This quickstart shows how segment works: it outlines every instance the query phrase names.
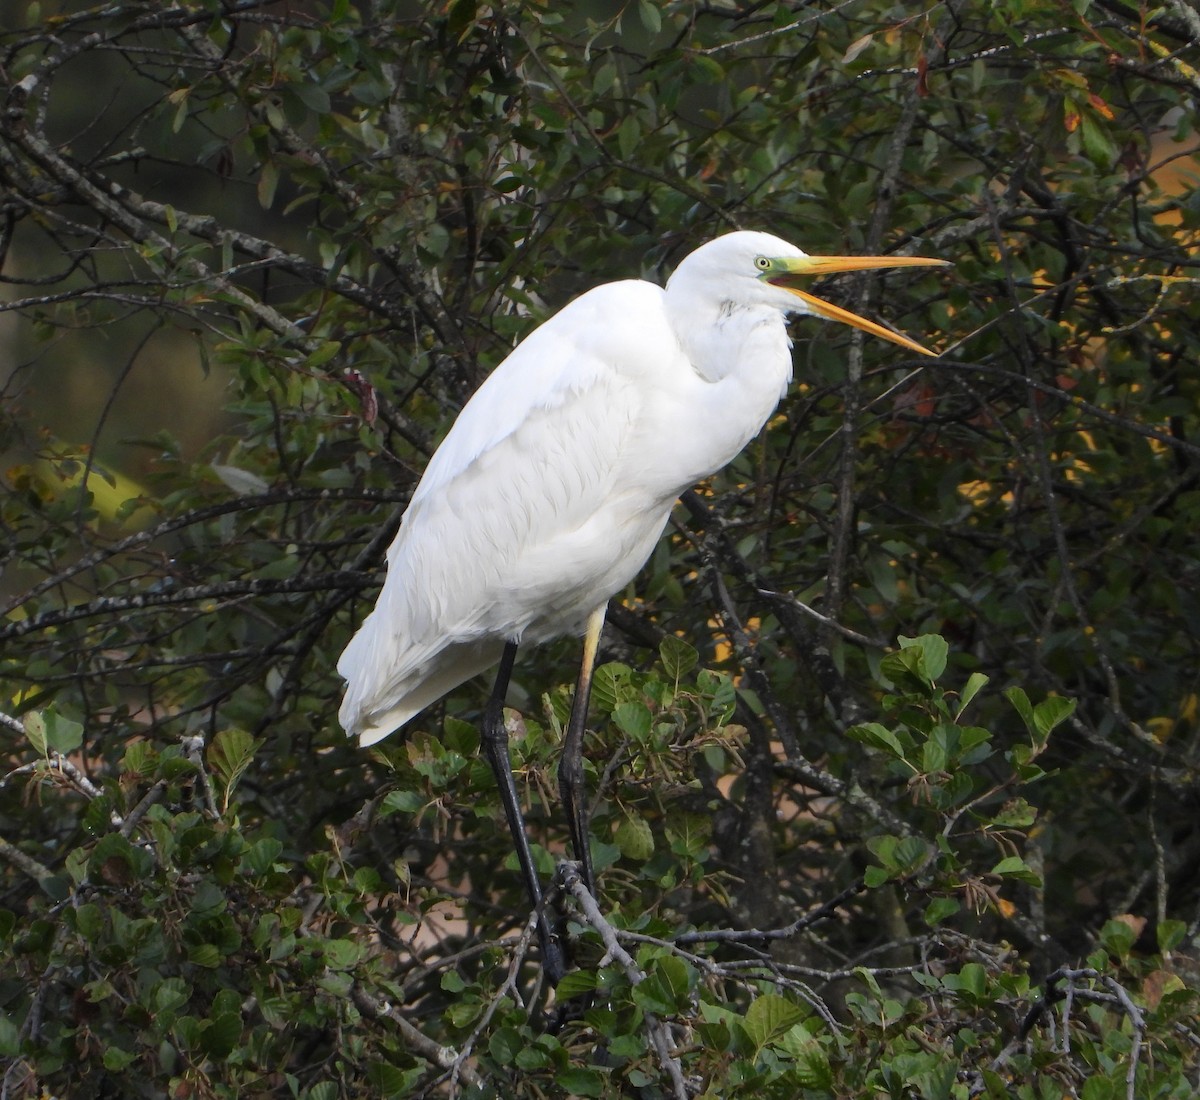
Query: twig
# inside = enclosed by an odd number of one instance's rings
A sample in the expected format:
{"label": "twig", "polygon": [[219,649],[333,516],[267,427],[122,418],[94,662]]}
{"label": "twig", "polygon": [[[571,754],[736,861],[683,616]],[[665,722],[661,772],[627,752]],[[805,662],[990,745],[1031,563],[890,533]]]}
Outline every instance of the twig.
{"label": "twig", "polygon": [[[394,1023],[409,1047],[443,1069],[453,1069],[459,1053],[452,1047],[440,1045],[420,1031],[390,1004],[371,995],[356,982],[351,990],[351,996],[356,1006],[363,1015],[372,1020],[386,1019]],[[471,1088],[483,1087],[484,1081],[470,1065],[463,1065],[458,1073]]]}
{"label": "twig", "polygon": [[1200,445],[1152,426],[1110,411],[1094,404],[1077,395],[1066,392],[1060,387],[1000,366],[983,362],[949,359],[944,356],[925,365],[927,370],[969,373],[977,373],[985,377],[1014,382],[1037,392],[1061,400],[1063,404],[1106,424],[1143,437],[1193,459],[1200,459]]}
{"label": "twig", "polygon": [[[0,778],[0,789],[16,776],[30,775],[39,781],[49,781],[66,787],[90,800],[98,798],[103,794],[85,773],[67,757],[52,749],[44,756],[39,756],[36,760],[13,769]],[[113,810],[109,815],[109,822],[115,828],[124,828],[124,818]]]}
{"label": "twig", "polygon": [[865,881],[860,877],[857,881],[820,905],[806,913],[790,924],[779,928],[763,930],[755,929],[740,930],[734,929],[699,930],[678,935],[672,942],[680,945],[706,942],[741,943],[768,941],[790,938],[802,930],[832,915],[838,907],[867,889]]}
{"label": "twig", "polygon": [[646,975],[619,942],[615,930],[607,920],[590,892],[585,885],[577,868],[573,863],[565,861],[559,865],[559,873],[564,887],[575,899],[588,923],[598,933],[605,948],[605,953],[598,965],[599,969],[615,961],[624,970],[632,985],[637,985],[645,979]]}
{"label": "twig", "polygon": [[214,820],[219,820],[221,816],[211,778],[206,767],[203,755],[205,744],[204,738],[200,736],[184,737],[181,744],[184,754],[194,765],[199,776],[204,798],[206,814]]}
{"label": "twig", "polygon": [[[616,931],[604,916],[595,900],[584,884],[576,863],[564,861],[559,864],[558,874],[564,887],[576,901],[588,923],[598,933],[605,948],[605,954],[598,965],[602,967],[610,961],[616,962],[625,972],[631,985],[641,984],[646,975],[619,942]],[[647,1030],[661,1066],[671,1080],[672,1092],[676,1100],[688,1100],[689,1094],[679,1061],[671,1049],[671,1039],[667,1025],[648,1010],[644,1015]]]}
{"label": "twig", "polygon": [[458,1095],[458,1080],[469,1068],[465,1063],[479,1038],[487,1028],[504,998],[510,994],[519,1001],[516,989],[516,983],[522,965],[531,945],[541,917],[541,909],[535,909],[530,914],[516,944],[505,980],[496,991],[478,1024],[464,1042],[450,1069],[449,1088],[451,1097]]}
{"label": "twig", "polygon": [[884,648],[888,643],[880,639],[872,639],[854,630],[819,612],[799,599],[792,593],[760,588],[757,594],[777,604],[786,604],[858,645],[875,648]]}
{"label": "twig", "polygon": [[213,600],[236,601],[247,597],[327,591],[334,589],[365,589],[379,582],[372,573],[336,571],[329,573],[279,579],[259,577],[155,592],[143,592],[125,596],[103,597],[59,610],[47,611],[5,624],[0,630],[0,641],[20,637],[54,626],[86,618],[148,610],[157,607]]}
{"label": "twig", "polygon": [[71,562],[0,607],[0,613],[6,616],[13,610],[62,585],[74,576],[122,554],[133,552],[190,526],[202,524],[232,513],[311,501],[342,501],[398,504],[407,501],[407,494],[366,489],[345,490],[289,488],[233,499],[189,510],[144,530],[136,532],[108,546],[98,549]]}
{"label": "twig", "polygon": [[141,820],[153,805],[160,801],[169,785],[167,779],[158,779],[127,816],[120,828],[120,835],[129,838]]}
{"label": "twig", "polygon": [[[1016,1043],[1023,1042],[1036,1024],[1054,1003],[1063,1003],[1061,1049],[1065,1054],[1069,1049],[1070,1037],[1071,1008],[1075,998],[1118,1005],[1128,1018],[1133,1032],[1126,1075],[1126,1100],[1135,1100],[1136,1073],[1145,1031],[1145,1018],[1128,993],[1116,980],[1091,968],[1074,969],[1062,967],[1047,977],[1043,994],[1027,1013],[1019,1029]],[[1078,983],[1085,981],[1098,982],[1106,988],[1105,993]],[[1007,1057],[1013,1048],[1012,1043],[997,1058],[994,1066]],[[1067,988],[1060,990],[1058,985],[1064,982]]]}
{"label": "twig", "polygon": [[0,836],[0,857],[39,882],[52,876],[52,872],[42,864],[26,854],[6,840]]}
{"label": "twig", "polygon": [[[51,751],[50,756],[51,765],[69,780],[70,785],[91,800],[100,797],[102,792],[98,789],[89,777],[70,760],[59,752]],[[113,823],[120,824],[120,818],[114,814]]]}

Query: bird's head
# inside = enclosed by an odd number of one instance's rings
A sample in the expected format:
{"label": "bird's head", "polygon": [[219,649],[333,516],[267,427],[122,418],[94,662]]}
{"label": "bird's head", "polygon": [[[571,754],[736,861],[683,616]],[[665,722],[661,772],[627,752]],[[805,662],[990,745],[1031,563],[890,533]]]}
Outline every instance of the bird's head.
{"label": "bird's head", "polygon": [[695,295],[703,285],[709,297],[713,295],[734,306],[768,305],[784,313],[804,313],[843,323],[895,343],[920,354],[932,356],[936,354],[899,333],[817,297],[797,284],[814,277],[839,272],[905,267],[946,266],[946,260],[906,256],[810,256],[782,239],[762,232],[738,231],[721,236],[703,245],[684,259],[667,284],[669,292],[675,285]]}

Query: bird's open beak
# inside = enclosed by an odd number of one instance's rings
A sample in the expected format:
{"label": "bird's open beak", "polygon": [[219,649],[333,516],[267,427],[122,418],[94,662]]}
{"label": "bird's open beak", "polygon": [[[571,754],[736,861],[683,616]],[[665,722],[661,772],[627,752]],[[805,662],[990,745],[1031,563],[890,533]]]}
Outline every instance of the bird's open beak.
{"label": "bird's open beak", "polygon": [[898,333],[841,307],[831,304],[793,285],[795,280],[839,272],[904,267],[933,266],[947,266],[947,261],[922,257],[892,256],[808,256],[770,259],[771,268],[763,272],[762,278],[773,285],[779,286],[802,299],[813,313],[829,320],[843,323],[890,341],[917,353],[933,357],[936,353]]}

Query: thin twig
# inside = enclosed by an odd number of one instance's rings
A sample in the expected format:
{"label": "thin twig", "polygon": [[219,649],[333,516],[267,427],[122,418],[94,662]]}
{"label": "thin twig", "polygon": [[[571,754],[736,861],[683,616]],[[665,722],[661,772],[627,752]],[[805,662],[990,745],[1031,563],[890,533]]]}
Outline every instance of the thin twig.
{"label": "thin twig", "polygon": [[19,849],[4,838],[0,836],[0,857],[20,870],[38,882],[52,877],[52,872],[42,864]]}
{"label": "thin twig", "polygon": [[120,828],[120,834],[126,838],[130,837],[142,819],[152,806],[161,800],[169,785],[167,779],[159,779],[151,787],[127,816]]}
{"label": "thin twig", "polygon": [[[616,931],[604,916],[595,900],[584,884],[577,865],[567,860],[559,864],[558,874],[564,887],[576,901],[588,923],[598,934],[605,947],[605,954],[599,965],[604,967],[610,960],[622,967],[632,986],[641,983],[647,976],[620,943]],[[660,1064],[670,1080],[674,1097],[678,1100],[688,1100],[689,1094],[683,1075],[681,1064],[672,1049],[672,1043],[667,1025],[648,1010],[644,1015],[647,1030]]]}
{"label": "thin twig", "polygon": [[450,1069],[449,1088],[451,1097],[458,1095],[458,1080],[461,1075],[465,1078],[466,1063],[475,1045],[488,1026],[505,997],[511,995],[519,1002],[516,986],[520,971],[536,933],[541,914],[536,908],[531,912],[519,937],[511,959],[505,980],[496,991],[477,1025],[463,1043]]}
{"label": "thin twig", "polygon": [[[389,1003],[370,994],[360,984],[355,983],[351,990],[351,996],[356,1006],[365,1017],[375,1020],[386,1019],[394,1024],[408,1046],[414,1051],[443,1069],[453,1069],[459,1053],[451,1047],[438,1044],[423,1033],[402,1015]],[[480,1088],[485,1084],[483,1079],[470,1065],[463,1065],[458,1073],[471,1088]]]}
{"label": "thin twig", "polygon": [[[1058,1045],[1062,1053],[1068,1053],[1070,1045],[1071,1011],[1075,998],[1118,1005],[1129,1020],[1133,1034],[1126,1074],[1126,1100],[1136,1100],[1136,1076],[1145,1030],[1145,1017],[1126,991],[1115,979],[1090,968],[1075,969],[1062,967],[1047,977],[1043,994],[1024,1016],[1015,1043],[1024,1042],[1032,1029],[1054,1004],[1062,1002],[1062,1035]],[[1097,982],[1105,988],[1105,993],[1081,983]],[[997,1063],[1010,1053],[1011,1044],[998,1056]],[[1064,982],[1065,989],[1058,988]]]}
{"label": "thin twig", "polygon": [[682,945],[707,942],[734,943],[766,942],[791,938],[804,929],[833,915],[840,906],[867,889],[864,879],[860,878],[833,897],[806,913],[788,925],[773,929],[730,929],[698,930],[679,934],[671,942]]}
{"label": "thin twig", "polygon": [[200,736],[189,736],[182,739],[182,747],[184,754],[194,765],[198,774],[203,797],[205,813],[213,820],[219,820],[221,815],[219,810],[215,791],[204,758],[205,740]]}

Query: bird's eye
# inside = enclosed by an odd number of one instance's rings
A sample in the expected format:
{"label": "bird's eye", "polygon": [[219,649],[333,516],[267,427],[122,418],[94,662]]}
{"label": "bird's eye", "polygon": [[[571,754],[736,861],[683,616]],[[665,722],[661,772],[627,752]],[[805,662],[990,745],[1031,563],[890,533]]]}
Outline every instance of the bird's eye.
{"label": "bird's eye", "polygon": [[761,270],[767,270],[771,265],[770,259],[764,256],[758,256],[755,260],[756,266]]}

